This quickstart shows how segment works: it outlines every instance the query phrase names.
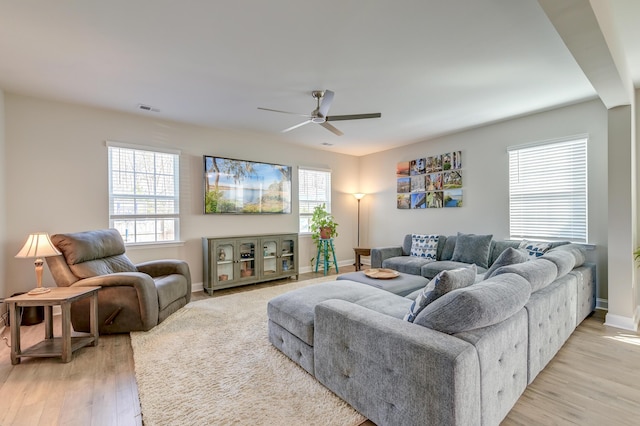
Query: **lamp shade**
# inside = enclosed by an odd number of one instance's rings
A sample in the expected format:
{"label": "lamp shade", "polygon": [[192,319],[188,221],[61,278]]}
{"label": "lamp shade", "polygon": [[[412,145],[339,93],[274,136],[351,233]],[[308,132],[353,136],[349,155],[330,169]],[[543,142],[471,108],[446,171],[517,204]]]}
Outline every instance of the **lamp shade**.
{"label": "lamp shade", "polygon": [[362,199],[366,194],[362,193],[353,193],[354,197],[358,200]]}
{"label": "lamp shade", "polygon": [[53,256],[61,254],[53,244],[50,239],[48,233],[31,233],[28,237],[23,247],[15,256],[17,258],[37,258]]}

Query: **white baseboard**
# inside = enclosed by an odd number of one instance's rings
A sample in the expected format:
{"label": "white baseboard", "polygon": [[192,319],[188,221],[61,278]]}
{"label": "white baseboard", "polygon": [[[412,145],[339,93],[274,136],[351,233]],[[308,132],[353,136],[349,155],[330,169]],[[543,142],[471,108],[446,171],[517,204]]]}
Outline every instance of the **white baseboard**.
{"label": "white baseboard", "polygon": [[598,298],[596,300],[596,309],[604,310],[608,310],[608,299],[604,299]]}
{"label": "white baseboard", "polygon": [[192,283],[192,288],[191,293],[200,292],[204,291],[204,289],[203,282],[200,282],[196,283]]}
{"label": "white baseboard", "polygon": [[636,331],[638,330],[638,315],[636,314],[633,318],[607,313],[605,317],[605,321],[604,325],[627,330]]}

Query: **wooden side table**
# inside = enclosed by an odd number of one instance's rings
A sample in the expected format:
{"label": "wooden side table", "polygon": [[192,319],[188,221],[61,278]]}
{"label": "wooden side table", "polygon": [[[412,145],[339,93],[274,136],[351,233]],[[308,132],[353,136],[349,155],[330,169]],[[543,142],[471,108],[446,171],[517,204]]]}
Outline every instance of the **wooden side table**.
{"label": "wooden side table", "polygon": [[[9,303],[11,335],[12,344],[11,349],[11,361],[13,365],[19,364],[22,357],[60,357],[64,363],[71,361],[73,351],[86,346],[97,346],[99,337],[97,320],[98,316],[97,304],[99,287],[55,287],[49,292],[36,295],[24,294],[8,298],[4,301]],[[28,306],[43,306],[45,315],[45,339],[37,344],[22,351],[20,344],[20,308]],[[82,299],[90,296],[90,333],[80,336],[71,336],[70,308],[72,302]],[[54,305],[60,305],[62,313],[62,336],[54,338],[53,333],[53,309]]]}
{"label": "wooden side table", "polygon": [[358,248],[354,248],[355,256],[355,269],[356,271],[360,271],[361,264],[360,257],[363,256],[370,256],[371,252],[371,248],[364,248],[356,247]]}

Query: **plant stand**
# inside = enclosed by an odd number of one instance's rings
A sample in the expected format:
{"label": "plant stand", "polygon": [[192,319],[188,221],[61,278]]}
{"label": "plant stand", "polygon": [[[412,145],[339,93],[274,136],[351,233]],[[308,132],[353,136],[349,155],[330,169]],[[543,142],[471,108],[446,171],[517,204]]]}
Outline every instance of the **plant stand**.
{"label": "plant stand", "polygon": [[329,257],[329,249],[331,249],[333,264],[335,268],[337,273],[339,272],[332,238],[328,239],[320,239],[319,241],[318,250],[316,258],[315,272],[318,272],[318,267],[322,258],[323,265],[324,269],[324,275],[326,276],[328,272],[330,266],[331,260]]}

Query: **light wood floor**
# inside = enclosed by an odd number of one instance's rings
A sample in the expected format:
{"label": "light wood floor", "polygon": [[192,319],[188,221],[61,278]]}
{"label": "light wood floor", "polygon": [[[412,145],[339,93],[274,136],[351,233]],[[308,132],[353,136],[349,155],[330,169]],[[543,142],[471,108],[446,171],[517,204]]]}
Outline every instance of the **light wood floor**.
{"label": "light wood floor", "polygon": [[[99,346],[80,349],[74,355],[72,362],[65,364],[56,359],[34,358],[23,359],[21,364],[12,367],[10,360],[10,349],[0,340],[0,425],[142,425],[141,417],[129,335],[101,336]],[[554,359],[528,388],[502,425],[639,425],[640,413],[640,334],[603,326],[602,315],[597,314],[582,323]],[[23,348],[41,340],[45,334],[43,324],[21,328]],[[279,282],[219,291],[212,297],[283,283]],[[59,336],[59,317],[55,317],[54,331]],[[198,300],[210,297],[198,292],[192,299]],[[314,278],[317,274],[304,274],[301,279]],[[7,328],[1,335],[8,338],[10,334]],[[353,269],[341,268],[342,273]],[[362,425],[374,425],[370,421]]]}

